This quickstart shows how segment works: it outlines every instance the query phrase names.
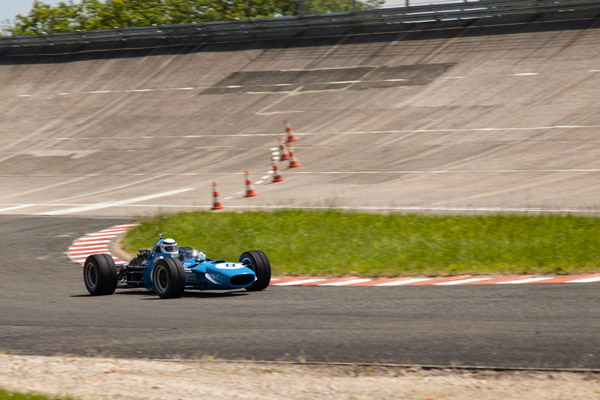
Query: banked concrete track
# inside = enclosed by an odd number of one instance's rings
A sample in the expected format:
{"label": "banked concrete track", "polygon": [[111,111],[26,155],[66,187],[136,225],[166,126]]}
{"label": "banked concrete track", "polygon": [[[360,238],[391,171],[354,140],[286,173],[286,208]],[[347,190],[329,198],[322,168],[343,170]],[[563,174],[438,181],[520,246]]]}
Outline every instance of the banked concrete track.
{"label": "banked concrete track", "polygon": [[[50,46],[38,49],[0,49],[0,214],[52,214],[56,216],[1,215],[0,227],[8,246],[0,270],[0,349],[6,353],[100,355],[155,358],[212,356],[225,359],[313,361],[550,368],[599,368],[598,293],[596,284],[427,286],[365,288],[271,287],[262,293],[187,293],[183,298],[164,302],[145,291],[120,292],[108,297],[90,297],[84,288],[80,272],[63,252],[81,235],[130,221],[130,217],[177,209],[206,209],[211,203],[210,181],[216,180],[226,207],[325,206],[450,209],[537,208],[591,212],[598,209],[600,54],[600,26],[596,13],[565,13],[556,15],[384,27],[368,30],[306,32],[276,39],[221,42],[122,43],[115,49],[98,45]],[[283,172],[287,181],[268,185],[271,149],[284,131],[283,119],[290,119],[300,139],[295,150],[303,167]],[[250,169],[260,196],[242,199],[244,171]]]}
{"label": "banked concrete track", "polygon": [[[217,181],[225,207],[337,206],[408,210],[568,210],[576,212],[598,212],[600,188],[600,22],[597,11],[393,26],[351,30],[320,30],[261,40],[122,43],[111,50],[94,45],[50,46],[33,51],[17,48],[0,50],[0,188],[0,213],[22,214],[136,216],[181,209],[205,209],[211,205],[211,181]],[[283,119],[289,119],[301,141],[293,143],[302,167],[287,171],[282,163],[285,182],[270,185],[271,151],[284,131]],[[244,170],[250,171],[260,196],[250,199],[243,198]]]}

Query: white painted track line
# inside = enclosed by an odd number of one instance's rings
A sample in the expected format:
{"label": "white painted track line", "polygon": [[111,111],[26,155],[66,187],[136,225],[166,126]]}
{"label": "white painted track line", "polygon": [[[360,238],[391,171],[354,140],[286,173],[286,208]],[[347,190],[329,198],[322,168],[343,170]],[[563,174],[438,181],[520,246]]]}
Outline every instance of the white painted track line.
{"label": "white painted track line", "polygon": [[327,283],[321,284],[318,286],[342,286],[360,283],[368,282],[372,280],[373,279],[351,279],[353,280],[348,280],[344,281]]}
{"label": "white painted track line", "polygon": [[87,236],[86,239],[91,240],[98,240],[107,239],[111,239],[116,235],[114,234],[104,234],[100,235],[93,234]]}
{"label": "white painted track line", "polygon": [[94,253],[105,253],[109,252],[109,249],[106,247],[97,249],[90,250],[86,250],[74,251],[70,250],[69,253],[70,254],[74,256],[83,254],[87,254],[88,255]]}
{"label": "white painted track line", "polygon": [[[83,265],[88,256],[92,254],[110,253],[108,245],[112,239],[138,224],[120,224],[122,225],[113,226],[100,231],[86,234],[75,241],[68,249],[67,254],[73,262]],[[116,265],[121,265],[127,263],[124,261],[111,255],[114,260]]]}
{"label": "white painted track line", "polygon": [[106,247],[106,243],[92,244],[87,243],[78,241],[76,241],[68,248],[71,249],[80,249],[99,248]]}
{"label": "white painted track line", "polygon": [[98,234],[92,234],[88,236],[90,237],[95,237],[95,235],[119,235],[119,234],[127,232],[127,230],[125,229],[121,229],[119,230],[107,231],[103,231],[96,233]]}
{"label": "white painted track line", "polygon": [[600,282],[600,276],[595,276],[597,277],[592,277],[588,278],[578,279],[567,281],[564,283],[585,283]]}
{"label": "white painted track line", "polygon": [[[102,254],[100,253],[91,253],[89,254],[84,256],[72,257],[73,260],[77,262],[84,262],[87,258],[89,255],[96,254]],[[118,257],[111,256],[115,261],[122,261],[117,258]]]}
{"label": "white painted track line", "polygon": [[537,282],[545,280],[553,279],[553,277],[531,277],[533,278],[529,278],[511,281],[500,282],[494,283],[497,284],[523,284]]}
{"label": "white painted track line", "polygon": [[437,285],[441,286],[448,285],[457,285],[469,283],[473,282],[477,282],[486,280],[490,280],[492,278],[484,277],[481,277],[477,278],[471,278],[453,281],[435,283],[432,285]]}
{"label": "white painted track line", "polygon": [[124,200],[113,202],[108,202],[93,204],[85,206],[69,208],[60,210],[44,212],[35,215],[59,215],[82,212],[105,208],[116,207],[123,205],[140,202],[157,198],[171,196],[193,190],[193,188],[186,188],[177,190],[139,197]]}
{"label": "white painted track line", "polygon": [[99,244],[106,244],[110,242],[110,240],[82,240],[78,241],[78,244],[84,245]]}
{"label": "white painted track line", "polygon": [[432,280],[434,278],[415,278],[411,279],[407,279],[396,281],[377,284],[374,286],[397,286],[426,281],[428,280]]}
{"label": "white painted track line", "polygon": [[280,283],[274,282],[276,283],[272,283],[272,285],[281,286],[287,286],[300,285],[310,283],[314,283],[326,280],[325,278],[316,278],[312,279],[306,279]]}

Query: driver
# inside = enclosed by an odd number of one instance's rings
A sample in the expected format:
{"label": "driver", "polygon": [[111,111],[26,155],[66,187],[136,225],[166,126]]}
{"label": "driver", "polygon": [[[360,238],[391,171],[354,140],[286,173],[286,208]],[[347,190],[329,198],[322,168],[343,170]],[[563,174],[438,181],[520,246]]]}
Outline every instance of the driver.
{"label": "driver", "polygon": [[177,258],[178,256],[178,246],[175,240],[170,238],[166,239],[164,239],[160,245],[159,252],[164,254],[168,254],[173,258]]}

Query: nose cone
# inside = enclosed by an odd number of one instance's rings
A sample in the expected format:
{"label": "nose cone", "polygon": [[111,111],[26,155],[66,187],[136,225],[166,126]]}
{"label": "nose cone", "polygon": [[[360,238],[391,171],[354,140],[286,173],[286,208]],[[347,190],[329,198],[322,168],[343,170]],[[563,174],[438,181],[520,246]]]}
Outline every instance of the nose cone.
{"label": "nose cone", "polygon": [[256,276],[252,274],[242,274],[240,275],[236,275],[232,277],[231,277],[230,281],[232,286],[238,286],[242,287],[247,286],[251,284],[256,280]]}

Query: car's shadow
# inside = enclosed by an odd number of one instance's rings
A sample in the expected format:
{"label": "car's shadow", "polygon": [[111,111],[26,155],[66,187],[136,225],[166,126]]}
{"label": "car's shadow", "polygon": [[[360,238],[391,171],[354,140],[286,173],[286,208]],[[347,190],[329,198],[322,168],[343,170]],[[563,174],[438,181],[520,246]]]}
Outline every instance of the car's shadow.
{"label": "car's shadow", "polygon": [[[249,293],[246,291],[234,290],[236,291],[213,291],[209,292],[195,291],[186,291],[181,298],[197,298],[201,299],[214,298],[233,298],[241,296],[245,296]],[[148,291],[140,292],[148,296],[142,300],[163,300],[157,295],[152,292]],[[127,295],[127,292],[119,293],[120,294]]]}
{"label": "car's shadow", "polygon": [[[233,298],[248,295],[248,291],[243,290],[219,291],[204,292],[200,291],[185,291],[182,298]],[[164,300],[154,293],[154,292],[146,290],[124,290],[120,291],[118,290],[112,295],[119,296],[133,296],[144,297],[140,300]],[[71,295],[72,298],[87,297],[95,297],[88,294],[79,294],[75,295]],[[107,296],[99,296],[103,298]]]}

